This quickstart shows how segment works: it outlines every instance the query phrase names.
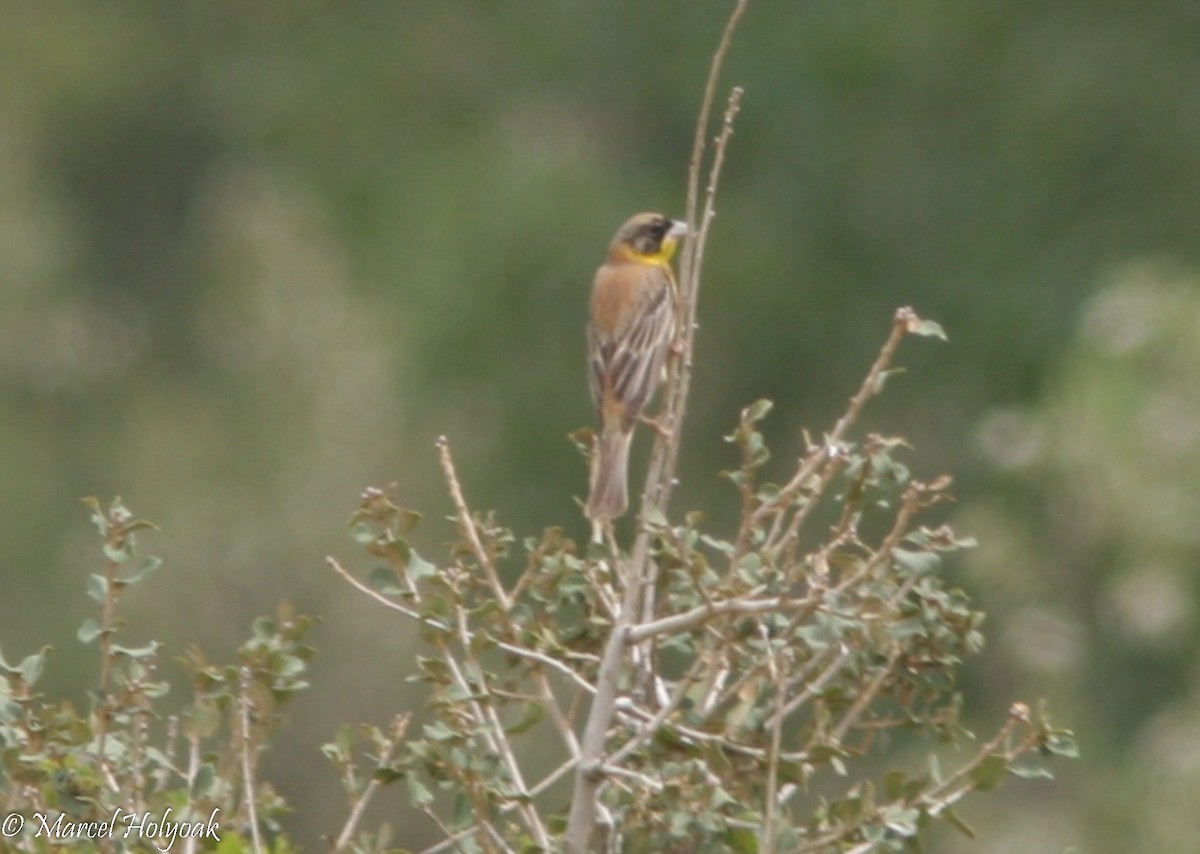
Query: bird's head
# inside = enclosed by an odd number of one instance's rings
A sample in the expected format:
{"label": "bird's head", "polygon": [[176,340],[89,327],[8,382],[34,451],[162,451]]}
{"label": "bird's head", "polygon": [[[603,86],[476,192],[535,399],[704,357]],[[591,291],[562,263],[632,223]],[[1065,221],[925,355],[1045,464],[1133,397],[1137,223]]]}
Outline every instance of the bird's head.
{"label": "bird's head", "polygon": [[660,213],[646,212],[632,216],[617,232],[610,246],[610,257],[620,260],[645,263],[668,264],[676,249],[678,239],[687,233],[686,223],[670,219]]}

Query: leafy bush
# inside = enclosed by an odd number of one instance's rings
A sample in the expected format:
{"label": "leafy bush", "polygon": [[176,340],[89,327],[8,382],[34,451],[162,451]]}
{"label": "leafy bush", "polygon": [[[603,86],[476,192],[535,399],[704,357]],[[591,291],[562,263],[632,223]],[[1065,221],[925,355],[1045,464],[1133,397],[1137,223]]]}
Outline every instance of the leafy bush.
{"label": "leafy bush", "polygon": [[313,650],[302,642],[312,620],[281,610],[276,619],[259,618],[231,665],[215,665],[194,647],[180,662],[192,683],[191,699],[179,713],[163,715],[161,708],[170,686],[158,674],[159,643],[130,647],[119,642],[124,624],[117,609],[126,590],[147,580],[159,566],[159,559],[139,557],[136,536],[152,525],[134,517],[118,498],[105,509],[94,499],[87,500],[101,537],[104,569],[89,576],[87,590],[100,608],[99,618],[88,618],[79,628],[78,639],[99,649],[98,677],[87,712],[78,711],[69,702],[52,702],[35,692],[46,663],[48,647],[12,665],[0,658],[0,797],[5,815],[0,826],[5,850],[48,851],[70,840],[82,851],[165,849],[175,841],[187,850],[247,850],[285,852],[293,849],[277,832],[286,805],[270,785],[257,779],[258,761],[280,719],[280,707],[307,684],[303,675]]}
{"label": "leafy bush", "polygon": [[[896,348],[906,334],[941,335],[940,327],[901,308],[888,340],[845,414],[819,444],[811,441],[784,482],[762,480],[769,455],[757,426],[771,408],[763,400],[745,409],[729,439],[740,451],[742,465],[727,474],[742,499],[740,526],[728,539],[706,532],[695,514],[674,525],[646,505],[629,552],[610,542],[582,550],[558,528],[520,542],[491,515],[469,510],[445,439],[437,446],[457,512],[458,540],[438,567],[415,552],[404,538],[420,518],[381,490],[369,489],[351,523],[354,536],[381,565],[363,581],[331,558],[333,568],[364,594],[420,625],[432,655],[417,659],[433,720],[382,764],[375,779],[405,779],[411,803],[439,827],[456,850],[743,851],[911,850],[938,819],[972,834],[953,809],[968,794],[995,788],[1007,775],[1048,777],[1044,756],[1075,754],[1074,739],[1024,703],[1014,703],[999,730],[980,741],[962,726],[954,676],[964,657],[980,649],[982,613],[945,580],[942,556],[973,544],[946,527],[919,525],[921,512],[946,500],[949,477],[919,482],[902,462],[903,440],[874,434],[854,443],[846,437],[867,400],[882,389]],[[872,783],[872,754],[917,737],[967,753],[952,770],[935,748],[918,770],[891,770]],[[528,767],[545,767],[548,744],[557,744],[557,760],[535,778]],[[534,763],[517,747],[521,737],[540,746]],[[333,754],[348,762],[347,744]]]}

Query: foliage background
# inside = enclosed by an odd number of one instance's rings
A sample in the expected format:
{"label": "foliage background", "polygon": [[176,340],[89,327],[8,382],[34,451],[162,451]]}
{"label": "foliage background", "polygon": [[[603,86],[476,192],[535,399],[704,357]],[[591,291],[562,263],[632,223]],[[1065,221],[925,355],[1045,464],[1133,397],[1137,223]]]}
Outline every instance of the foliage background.
{"label": "foliage background", "polygon": [[[117,494],[164,529],[145,543],[169,568],[125,603],[136,632],[224,655],[279,598],[322,617],[311,692],[297,701],[268,769],[297,809],[291,830],[312,851],[344,811],[334,776],[317,749],[343,720],[383,720],[421,700],[408,683],[414,635],[332,578],[321,556],[350,551],[343,524],[364,484],[395,481],[405,503],[428,511],[416,541],[431,553],[451,536],[431,443],[448,434],[474,506],[496,506],[519,533],[556,523],[586,535],[572,497],[585,491],[584,467],[564,435],[590,421],[581,355],[587,285],[612,230],[632,210],[678,210],[702,75],[727,10],[726,3],[418,3],[318,6],[15,2],[0,6],[0,547],[0,642],[11,658],[54,643],[46,691],[82,700],[95,663],[73,634],[90,607],[82,583],[96,563],[81,496]],[[933,0],[903,4],[814,0],[752,5],[729,60],[726,82],[747,88],[709,251],[697,372],[677,506],[703,508],[718,525],[734,515],[734,494],[715,474],[735,461],[723,441],[739,407],[760,396],[778,401],[768,437],[781,454],[836,415],[885,334],[892,308],[907,303],[946,325],[951,344],[906,348],[909,371],[868,414],[870,425],[911,438],[917,472],[957,474],[956,526],[983,546],[954,570],[988,614],[989,650],[968,668],[968,706],[990,727],[1013,700],[1048,696],[1058,722],[1076,729],[1085,755],[1053,784],[1021,783],[964,810],[989,851],[1191,851],[1200,828],[1200,680],[1196,610],[1200,545],[1200,279],[1196,235],[1200,213],[1200,15],[1194,2]],[[403,842],[419,843],[421,831],[385,807]],[[938,851],[967,850],[947,835]]]}

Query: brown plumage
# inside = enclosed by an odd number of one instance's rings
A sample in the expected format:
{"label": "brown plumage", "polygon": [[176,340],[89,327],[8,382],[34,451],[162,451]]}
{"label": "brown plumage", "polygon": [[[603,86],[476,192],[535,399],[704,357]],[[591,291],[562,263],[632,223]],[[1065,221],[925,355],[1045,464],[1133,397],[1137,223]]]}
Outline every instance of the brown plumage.
{"label": "brown plumage", "polygon": [[599,540],[604,525],[624,514],[628,505],[628,459],[634,425],[662,379],[666,357],[674,334],[675,282],[670,263],[679,236],[687,230],[683,225],[655,212],[635,215],[618,230],[609,247],[607,261],[596,271],[591,298],[588,332],[589,386],[601,428],[592,463],[589,501],[585,511],[593,526],[593,538]]}

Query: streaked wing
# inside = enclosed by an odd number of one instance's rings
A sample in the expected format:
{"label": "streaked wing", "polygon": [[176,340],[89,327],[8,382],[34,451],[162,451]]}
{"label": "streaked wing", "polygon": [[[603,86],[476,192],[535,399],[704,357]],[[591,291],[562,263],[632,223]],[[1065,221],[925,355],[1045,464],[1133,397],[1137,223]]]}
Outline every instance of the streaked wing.
{"label": "streaked wing", "polygon": [[[606,396],[619,408],[623,424],[629,427],[638,416],[658,386],[673,333],[674,313],[671,276],[665,269],[655,266],[631,266],[612,273],[612,281],[598,280],[597,288],[609,287],[622,298],[617,303],[625,310],[618,312],[595,312],[589,325],[590,387],[594,404],[601,413]],[[603,307],[603,294],[599,292],[594,307]]]}

